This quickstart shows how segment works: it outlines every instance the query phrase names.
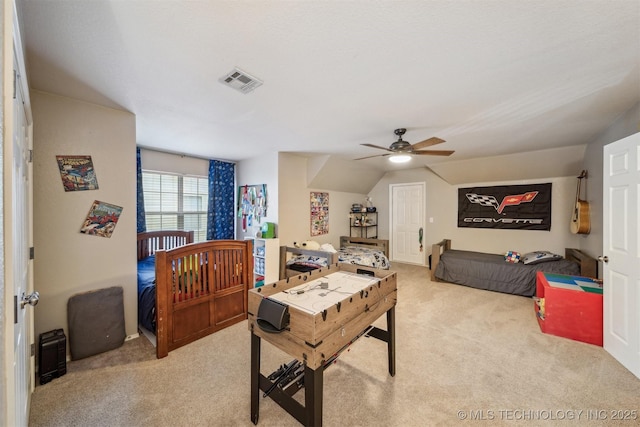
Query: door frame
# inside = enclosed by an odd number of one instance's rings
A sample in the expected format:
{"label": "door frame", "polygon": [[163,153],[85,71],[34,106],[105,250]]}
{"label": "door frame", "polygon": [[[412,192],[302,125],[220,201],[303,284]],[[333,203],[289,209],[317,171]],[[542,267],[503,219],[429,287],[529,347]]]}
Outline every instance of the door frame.
{"label": "door frame", "polygon": [[[389,232],[390,254],[390,260],[395,262],[396,258],[394,241],[394,202],[393,191],[395,187],[417,186],[421,186],[422,211],[421,225],[424,233],[424,231],[426,224],[426,181],[413,182],[395,183],[389,184]],[[425,256],[424,243],[424,234],[423,237],[423,249],[421,253],[421,262],[415,265],[421,265],[425,266],[427,257]],[[401,263],[406,261],[397,261]]]}

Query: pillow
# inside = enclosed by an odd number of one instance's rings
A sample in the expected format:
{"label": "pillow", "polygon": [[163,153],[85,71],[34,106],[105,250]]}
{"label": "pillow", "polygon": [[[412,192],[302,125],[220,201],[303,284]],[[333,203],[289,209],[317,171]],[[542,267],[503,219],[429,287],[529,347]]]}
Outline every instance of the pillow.
{"label": "pillow", "polygon": [[557,260],[562,259],[562,256],[548,251],[536,251],[525,254],[521,259],[525,265],[532,265],[544,262]]}
{"label": "pillow", "polygon": [[509,263],[518,263],[521,257],[521,253],[514,251],[508,251],[505,255],[505,261]]}
{"label": "pillow", "polygon": [[336,253],[337,252],[335,248],[329,243],[325,243],[320,246],[320,250],[332,253]]}

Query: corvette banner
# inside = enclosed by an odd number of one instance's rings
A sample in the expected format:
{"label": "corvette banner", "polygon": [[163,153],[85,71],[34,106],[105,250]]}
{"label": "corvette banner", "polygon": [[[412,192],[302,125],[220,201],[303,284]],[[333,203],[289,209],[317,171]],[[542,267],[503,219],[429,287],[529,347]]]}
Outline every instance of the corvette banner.
{"label": "corvette banner", "polygon": [[517,185],[462,188],[458,189],[458,227],[477,228],[487,228],[533,230],[551,230],[551,183],[541,184]]}

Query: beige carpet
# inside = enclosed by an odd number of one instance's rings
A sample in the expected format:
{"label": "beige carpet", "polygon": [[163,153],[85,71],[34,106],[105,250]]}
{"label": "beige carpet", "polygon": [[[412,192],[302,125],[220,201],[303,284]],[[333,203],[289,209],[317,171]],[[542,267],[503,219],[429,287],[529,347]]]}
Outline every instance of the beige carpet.
{"label": "beige carpet", "polygon": [[[361,338],[324,373],[324,426],[352,426],[513,425],[640,425],[640,381],[600,347],[540,333],[531,299],[430,281],[428,268],[395,264],[391,268],[398,272],[399,301],[396,310],[397,375],[393,378],[388,375],[385,343],[372,338]],[[120,349],[68,364],[68,374],[35,389],[31,403],[30,426],[250,426],[250,335],[245,321],[170,353],[166,359],[155,360],[153,346],[143,337],[127,342]],[[261,400],[259,426],[297,426],[298,422],[267,397]],[[267,374],[292,359],[264,341],[262,347],[262,373]],[[636,411],[636,420],[617,422],[611,419],[616,415],[625,415],[624,411]]]}

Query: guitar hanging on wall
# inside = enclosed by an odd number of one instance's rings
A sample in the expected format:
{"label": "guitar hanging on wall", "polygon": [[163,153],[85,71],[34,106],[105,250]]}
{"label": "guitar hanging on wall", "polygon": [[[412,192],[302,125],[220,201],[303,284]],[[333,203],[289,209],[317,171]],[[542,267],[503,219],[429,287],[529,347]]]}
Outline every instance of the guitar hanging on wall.
{"label": "guitar hanging on wall", "polygon": [[571,232],[574,234],[590,234],[590,210],[589,203],[580,199],[581,183],[583,178],[587,178],[587,171],[583,170],[580,176],[577,177],[578,181],[577,188],[575,206],[570,225]]}

